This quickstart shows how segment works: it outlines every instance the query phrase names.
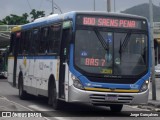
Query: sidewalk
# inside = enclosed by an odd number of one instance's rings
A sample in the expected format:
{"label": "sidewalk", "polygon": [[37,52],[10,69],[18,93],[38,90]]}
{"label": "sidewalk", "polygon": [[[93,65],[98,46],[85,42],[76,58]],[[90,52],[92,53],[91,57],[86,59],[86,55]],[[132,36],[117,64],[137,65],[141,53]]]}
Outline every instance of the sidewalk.
{"label": "sidewalk", "polygon": [[151,110],[152,111],[160,112],[160,100],[154,100],[150,99],[149,98],[148,103],[147,105],[138,105],[138,108]]}

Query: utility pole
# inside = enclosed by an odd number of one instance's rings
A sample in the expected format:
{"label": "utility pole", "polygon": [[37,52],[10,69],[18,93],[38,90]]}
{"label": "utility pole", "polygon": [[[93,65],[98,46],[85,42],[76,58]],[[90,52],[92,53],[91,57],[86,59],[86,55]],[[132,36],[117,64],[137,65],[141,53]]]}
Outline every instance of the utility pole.
{"label": "utility pole", "polygon": [[52,14],[54,14],[54,0],[52,0]]}
{"label": "utility pole", "polygon": [[114,12],[116,12],[116,0],[114,0]]}
{"label": "utility pole", "polygon": [[109,0],[107,0],[107,12],[111,12],[111,1]]}
{"label": "utility pole", "polygon": [[152,57],[152,73],[151,71],[152,75],[151,73],[152,87],[152,100],[156,100],[156,88],[155,73],[155,54],[154,47],[154,43],[153,39],[154,41],[153,36],[153,7],[152,0],[149,0],[149,9],[150,23],[150,30],[151,34],[150,32],[151,39],[150,43],[151,42]]}
{"label": "utility pole", "polygon": [[93,9],[95,12],[95,8],[96,4],[95,6],[95,0],[94,0]]}

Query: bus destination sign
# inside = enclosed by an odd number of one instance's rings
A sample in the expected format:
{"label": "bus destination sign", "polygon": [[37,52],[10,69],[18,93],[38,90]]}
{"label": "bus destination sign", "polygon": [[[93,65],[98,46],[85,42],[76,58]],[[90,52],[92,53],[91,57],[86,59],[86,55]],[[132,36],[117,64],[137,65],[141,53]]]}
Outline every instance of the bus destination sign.
{"label": "bus destination sign", "polygon": [[78,23],[79,25],[92,26],[105,27],[120,28],[136,29],[141,29],[142,25],[141,27],[141,21],[130,19],[120,18],[104,17],[100,17],[94,16],[96,17],[91,16],[93,17],[89,16],[78,16]]}

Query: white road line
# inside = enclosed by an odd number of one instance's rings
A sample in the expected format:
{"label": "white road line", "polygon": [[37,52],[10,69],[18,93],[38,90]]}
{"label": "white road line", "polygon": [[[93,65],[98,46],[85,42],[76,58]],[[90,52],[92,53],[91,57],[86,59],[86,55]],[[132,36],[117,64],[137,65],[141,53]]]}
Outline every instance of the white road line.
{"label": "white road line", "polygon": [[[39,111],[48,111],[50,110],[46,109],[40,107],[36,105],[30,105],[27,107],[32,108]],[[53,111],[53,110],[52,109],[52,111]]]}
{"label": "white road line", "polygon": [[55,119],[60,120],[71,120],[63,117],[62,117],[54,117]]}
{"label": "white road line", "polygon": [[[50,111],[47,109],[45,109],[40,107],[36,105],[29,105],[28,107],[35,109],[33,110],[44,111]],[[69,120],[71,119],[67,119],[64,117],[53,117],[54,119],[61,120]],[[55,110],[50,110],[52,111],[57,111]]]}
{"label": "white road line", "polygon": [[[33,110],[20,104],[7,99],[6,97],[2,96],[3,98],[4,99],[12,103],[22,107],[30,111],[35,111]],[[61,120],[69,120],[71,119],[67,119],[63,117],[53,117],[54,119]],[[31,109],[33,107],[33,109],[37,108],[35,109],[39,108],[38,106],[34,105],[30,105]],[[46,117],[42,117],[46,120],[52,120]],[[43,111],[48,111],[45,109],[43,109]],[[42,109],[41,107],[39,110],[39,112],[41,108],[42,111]],[[53,111],[53,110],[52,109],[52,111]]]}
{"label": "white road line", "polygon": [[29,110],[29,111],[33,111],[34,110],[30,109],[29,108],[24,106],[20,104],[9,100],[9,102],[13,103],[22,107]]}
{"label": "white road line", "polygon": [[[12,103],[22,107],[30,111],[35,111],[31,109],[24,106],[20,104],[7,99],[6,97],[2,96],[3,97],[8,101]],[[50,119],[46,117],[42,117],[45,118],[43,119],[50,120]]]}

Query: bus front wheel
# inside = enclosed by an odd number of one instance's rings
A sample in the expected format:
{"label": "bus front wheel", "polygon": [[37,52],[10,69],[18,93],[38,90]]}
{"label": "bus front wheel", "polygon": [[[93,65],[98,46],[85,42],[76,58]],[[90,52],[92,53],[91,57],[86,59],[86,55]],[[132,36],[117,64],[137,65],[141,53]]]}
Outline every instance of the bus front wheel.
{"label": "bus front wheel", "polygon": [[121,104],[112,104],[114,105],[110,105],[110,110],[113,112],[121,112],[121,111],[123,107],[123,105]]}
{"label": "bus front wheel", "polygon": [[49,92],[50,90],[49,95],[49,100],[50,102],[49,103],[54,107],[52,108],[56,110],[60,109],[60,100],[59,102],[56,90],[56,86],[55,83],[53,83],[50,85]]}

